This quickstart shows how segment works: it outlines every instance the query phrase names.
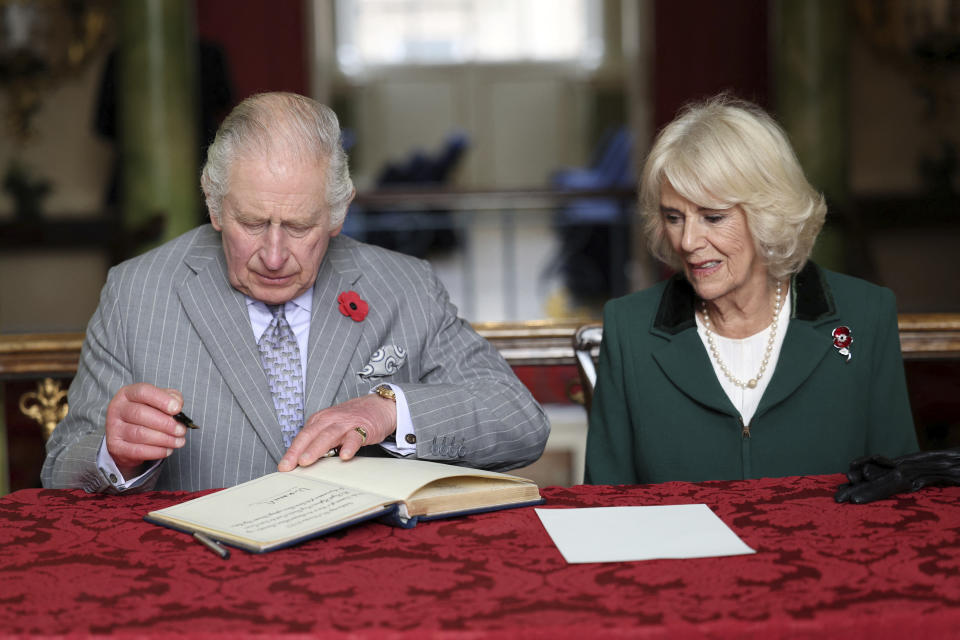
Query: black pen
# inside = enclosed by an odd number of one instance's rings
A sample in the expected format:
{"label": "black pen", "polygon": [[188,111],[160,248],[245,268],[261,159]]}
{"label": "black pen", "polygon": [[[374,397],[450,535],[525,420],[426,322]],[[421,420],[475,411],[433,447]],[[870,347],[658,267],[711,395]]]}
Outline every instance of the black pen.
{"label": "black pen", "polygon": [[174,419],[183,424],[187,427],[191,429],[200,429],[199,425],[195,424],[187,415],[181,412],[173,416]]}
{"label": "black pen", "polygon": [[193,537],[223,559],[228,559],[230,556],[230,551],[219,543],[219,542],[200,532],[194,532]]}

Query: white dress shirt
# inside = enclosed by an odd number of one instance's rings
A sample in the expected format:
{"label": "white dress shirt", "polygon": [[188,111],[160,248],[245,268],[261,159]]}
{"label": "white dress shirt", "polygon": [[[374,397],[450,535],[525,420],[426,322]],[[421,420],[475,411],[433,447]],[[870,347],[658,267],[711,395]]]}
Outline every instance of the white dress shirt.
{"label": "white dress shirt", "polygon": [[[301,359],[301,372],[307,372],[307,357],[313,290],[311,289],[285,304],[284,314],[297,340]],[[415,453],[416,446],[408,443],[407,434],[415,434],[405,397],[401,389],[397,386],[387,383],[396,394],[397,425],[395,435],[395,442],[386,441],[380,444],[391,452],[406,456]],[[274,317],[265,303],[246,297],[248,311],[255,340],[258,344],[260,339]],[[306,387],[306,376],[302,379]],[[376,384],[371,390],[380,385]]]}
{"label": "white dress shirt", "polygon": [[[715,373],[724,391],[740,414],[744,425],[749,426],[764,392],[768,385],[776,366],[787,329],[791,313],[791,303],[788,295],[787,300],[781,306],[778,316],[778,328],[766,370],[754,389],[742,388],[735,385],[724,375],[717,361],[710,352],[705,327],[699,314],[695,314],[698,333],[706,349]],[[743,381],[750,380],[758,373],[765,354],[770,331],[770,325],[758,333],[743,339],[724,338],[713,331],[713,337],[718,353],[732,375]]]}

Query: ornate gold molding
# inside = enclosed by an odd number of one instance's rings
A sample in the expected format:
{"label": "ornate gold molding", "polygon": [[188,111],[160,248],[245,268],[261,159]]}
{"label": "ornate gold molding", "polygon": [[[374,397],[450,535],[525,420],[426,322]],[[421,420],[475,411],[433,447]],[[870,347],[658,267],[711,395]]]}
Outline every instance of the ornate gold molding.
{"label": "ornate gold molding", "polygon": [[574,364],[574,355],[572,339],[581,323],[569,321],[551,321],[540,320],[518,323],[473,323],[474,329],[497,349],[510,365],[539,365]]}
{"label": "ornate gold molding", "polygon": [[84,336],[82,333],[64,333],[60,334],[18,334],[0,335],[0,375],[37,374],[63,374],[72,375],[76,372]]}
{"label": "ornate gold molding", "polygon": [[[580,326],[589,322],[539,320],[535,321],[512,323],[489,322],[473,324],[474,328],[497,348],[511,365],[529,365],[574,364],[573,337]],[[83,339],[83,333],[35,334],[0,335],[0,376],[31,374],[36,376],[54,374],[74,375],[76,371]],[[902,349],[905,359],[960,358],[960,313],[931,313],[927,314],[899,314],[899,326]]]}
{"label": "ornate gold molding", "polygon": [[960,314],[956,313],[932,314],[900,314],[898,319],[901,347],[905,360],[939,359],[953,359],[960,358]]}
{"label": "ornate gold molding", "polygon": [[59,381],[49,378],[45,378],[37,383],[37,391],[31,391],[23,393],[19,400],[19,407],[22,413],[35,421],[42,427],[45,440],[49,438],[57,424],[66,416],[68,411],[67,398],[67,391],[62,389]]}

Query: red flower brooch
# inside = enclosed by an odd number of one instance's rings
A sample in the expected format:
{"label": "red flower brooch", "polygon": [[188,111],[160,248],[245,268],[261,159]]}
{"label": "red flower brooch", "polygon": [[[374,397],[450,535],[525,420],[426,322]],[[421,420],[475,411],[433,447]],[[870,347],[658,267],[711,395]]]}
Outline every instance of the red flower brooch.
{"label": "red flower brooch", "polygon": [[339,305],[339,309],[342,314],[349,317],[356,322],[361,322],[366,316],[368,312],[368,303],[361,298],[355,291],[346,291],[339,294],[337,300]]}
{"label": "red flower brooch", "polygon": [[833,330],[832,334],[833,338],[833,345],[838,351],[842,355],[846,356],[846,361],[849,362],[852,356],[850,350],[850,346],[853,340],[850,329],[846,326],[839,326]]}

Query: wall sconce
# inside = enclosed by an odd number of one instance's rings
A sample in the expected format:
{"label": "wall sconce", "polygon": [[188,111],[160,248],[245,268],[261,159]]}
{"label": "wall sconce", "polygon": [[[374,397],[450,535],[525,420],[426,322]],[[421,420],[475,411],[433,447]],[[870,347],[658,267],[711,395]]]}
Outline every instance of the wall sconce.
{"label": "wall sconce", "polygon": [[0,85],[7,94],[8,109],[7,124],[14,136],[22,141],[29,137],[31,117],[39,110],[43,90],[80,71],[106,39],[111,4],[104,0],[4,0],[0,5]]}

